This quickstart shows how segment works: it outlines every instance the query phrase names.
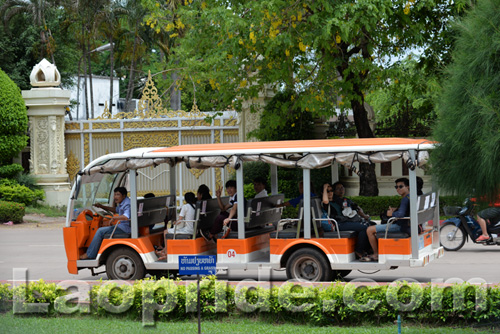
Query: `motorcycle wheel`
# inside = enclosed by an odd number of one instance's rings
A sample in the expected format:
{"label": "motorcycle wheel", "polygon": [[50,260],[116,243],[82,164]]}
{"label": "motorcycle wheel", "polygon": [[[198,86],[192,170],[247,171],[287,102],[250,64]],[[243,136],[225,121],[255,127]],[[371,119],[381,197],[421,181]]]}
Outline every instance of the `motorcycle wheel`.
{"label": "motorcycle wheel", "polygon": [[457,251],[461,249],[465,243],[466,237],[465,233],[462,228],[458,227],[452,222],[448,222],[441,226],[440,231],[440,242],[443,247],[446,251]]}

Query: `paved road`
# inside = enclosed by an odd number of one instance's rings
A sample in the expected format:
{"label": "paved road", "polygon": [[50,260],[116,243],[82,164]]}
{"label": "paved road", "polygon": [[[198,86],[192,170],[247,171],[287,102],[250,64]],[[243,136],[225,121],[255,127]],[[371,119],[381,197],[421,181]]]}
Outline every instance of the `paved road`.
{"label": "paved road", "polygon": [[[106,279],[106,274],[92,276],[89,270],[81,270],[78,275],[72,275],[67,272],[65,251],[63,244],[62,231],[60,223],[49,226],[34,223],[11,227],[7,226],[0,226],[0,280],[13,280],[13,268],[28,268],[28,280],[67,280],[71,279],[90,280]],[[447,252],[444,257],[423,268],[404,268],[370,274],[354,271],[346,277],[347,282],[358,279],[372,279],[377,282],[391,282],[400,278],[413,279],[422,283],[440,279],[445,282],[452,279],[457,279],[466,281],[475,278],[480,278],[489,283],[500,283],[500,246],[485,246],[468,243],[463,249],[457,252]],[[238,280],[248,278],[258,279],[257,272],[234,272],[234,279]],[[274,280],[287,280],[283,271],[274,271],[270,277]]]}

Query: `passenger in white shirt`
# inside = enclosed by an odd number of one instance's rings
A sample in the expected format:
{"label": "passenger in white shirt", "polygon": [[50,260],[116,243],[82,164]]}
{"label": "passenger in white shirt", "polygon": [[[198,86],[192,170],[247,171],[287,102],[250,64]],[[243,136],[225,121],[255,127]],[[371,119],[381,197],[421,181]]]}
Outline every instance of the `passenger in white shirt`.
{"label": "passenger in white shirt", "polygon": [[184,196],[186,203],[181,208],[179,215],[179,219],[172,223],[173,227],[165,230],[164,235],[164,243],[165,247],[161,250],[156,252],[157,256],[159,257],[158,260],[163,260],[167,259],[167,241],[166,234],[194,234],[194,223],[196,207],[196,198],[195,194],[191,192],[187,192]]}
{"label": "passenger in white shirt", "polygon": [[265,190],[266,186],[267,182],[266,182],[265,178],[258,176],[260,177],[256,177],[253,181],[254,187],[255,192],[256,190],[256,194],[254,198],[258,198],[267,197],[268,195],[266,188]]}

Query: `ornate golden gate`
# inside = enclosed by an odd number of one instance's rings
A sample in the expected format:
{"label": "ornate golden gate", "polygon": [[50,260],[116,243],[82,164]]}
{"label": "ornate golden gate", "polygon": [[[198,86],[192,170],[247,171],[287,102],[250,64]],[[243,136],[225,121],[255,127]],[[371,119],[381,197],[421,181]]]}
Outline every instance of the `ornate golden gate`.
{"label": "ornate golden gate", "polygon": [[[139,147],[165,147],[183,144],[218,143],[225,142],[238,142],[238,134],[237,113],[233,111],[227,111],[219,112],[220,116],[213,117],[216,113],[206,112],[200,112],[195,104],[191,112],[179,111],[170,111],[163,107],[150,74],[137,108],[134,112],[127,113],[123,112],[111,115],[106,105],[104,114],[97,119],[77,121],[70,121],[65,123],[65,149],[67,160],[67,169],[72,183],[77,172],[94,159],[105,154],[123,151]],[[216,185],[222,184],[228,179],[230,171],[221,169],[203,170],[189,169],[177,169],[178,196],[190,191],[195,192],[200,184],[207,184],[214,195]],[[168,170],[164,164],[141,173],[139,196],[151,191],[157,196],[168,194],[167,190],[169,179]]]}

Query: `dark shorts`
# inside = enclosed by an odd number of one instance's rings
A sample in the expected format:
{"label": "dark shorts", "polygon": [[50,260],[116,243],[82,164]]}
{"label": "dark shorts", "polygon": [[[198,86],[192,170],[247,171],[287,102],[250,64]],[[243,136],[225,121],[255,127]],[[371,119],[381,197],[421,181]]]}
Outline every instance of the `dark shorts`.
{"label": "dark shorts", "polygon": [[494,224],[500,220],[500,208],[499,208],[493,207],[495,208],[488,208],[483,210],[478,213],[478,216],[486,220],[490,220],[490,223]]}

